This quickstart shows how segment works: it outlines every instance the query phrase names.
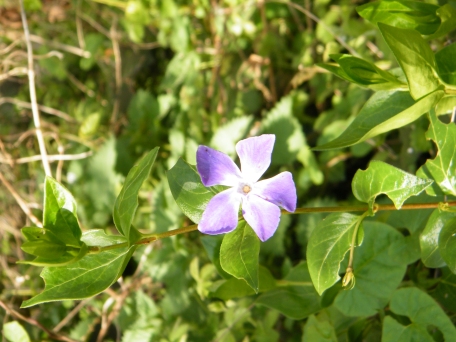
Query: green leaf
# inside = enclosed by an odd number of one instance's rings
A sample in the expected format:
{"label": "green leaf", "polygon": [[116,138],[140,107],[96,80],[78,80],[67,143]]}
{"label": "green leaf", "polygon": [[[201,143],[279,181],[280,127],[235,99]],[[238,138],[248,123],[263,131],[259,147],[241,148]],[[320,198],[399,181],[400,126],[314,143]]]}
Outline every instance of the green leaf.
{"label": "green leaf", "polygon": [[320,310],[321,308],[320,301],[320,297],[313,286],[306,262],[302,262],[292,269],[286,277],[282,280],[277,281],[278,287],[262,294],[257,298],[256,303],[260,304],[279,311],[286,316],[293,319],[300,320]]}
{"label": "green leaf", "polygon": [[386,224],[378,222],[365,221],[364,224],[365,235],[363,243],[359,248],[355,249],[354,258],[353,270],[356,281],[354,288],[348,291],[340,291],[334,302],[335,307],[347,316],[361,316],[365,317],[374,315],[385,306],[404,277],[408,260],[402,260],[397,257],[403,253],[390,247],[396,245],[405,239],[397,230]]}
{"label": "green leaf", "polygon": [[131,225],[138,206],[138,195],[140,188],[149,175],[157,155],[158,151],[158,146],[148,153],[131,169],[126,178],[121,191],[117,198],[114,206],[113,215],[114,222],[119,232],[127,238],[130,244],[134,242],[137,237],[136,234],[132,234]]}
{"label": "green leaf", "polygon": [[260,134],[274,134],[276,138],[272,156],[271,164],[282,165],[293,162],[302,146],[306,144],[305,139],[301,125],[297,119],[293,115],[294,101],[298,95],[297,93],[295,96],[290,95],[282,98],[261,122]]}
{"label": "green leaf", "polygon": [[361,86],[367,87],[374,90],[389,90],[401,88],[404,90],[409,87],[401,82],[394,76],[388,72],[381,69],[372,63],[356,57],[346,54],[334,54],[329,56],[336,61],[340,66],[343,72],[337,69],[329,68],[324,64],[318,65],[330,71],[335,70],[335,74],[343,78]]}
{"label": "green leaf", "polygon": [[439,268],[445,266],[445,261],[442,259],[439,248],[439,236],[442,229],[448,221],[456,217],[456,213],[441,211],[439,209],[435,209],[429,218],[425,227],[423,231],[420,235],[421,258],[423,262],[426,267],[435,268]]}
{"label": "green leaf", "polygon": [[409,317],[412,323],[406,326],[401,325],[391,317],[383,323],[383,341],[389,342],[390,341],[434,341],[427,331],[426,327],[430,326],[438,328],[443,335],[446,342],[456,341],[456,329],[450,319],[436,302],[427,294],[417,288],[403,288],[395,291],[390,303],[390,310],[395,314]]}
{"label": "green leaf", "polygon": [[446,221],[442,228],[439,236],[438,245],[442,259],[445,261],[449,268],[453,273],[456,273],[456,256],[455,252],[456,246],[456,218],[453,218],[447,221]]}
{"label": "green leaf", "polygon": [[180,158],[177,163],[168,171],[167,176],[169,185],[174,199],[184,214],[190,218],[193,222],[198,223],[210,199],[224,188],[219,186],[211,187],[206,187],[202,184],[200,176],[197,171],[195,166],[189,164]]}
{"label": "green leaf", "polygon": [[411,96],[416,100],[434,91],[441,86],[437,73],[437,68],[434,54],[429,45],[421,36],[417,31],[408,29],[402,29],[379,23],[378,25],[383,36],[388,45],[393,52],[399,64],[404,72],[408,82]]}
{"label": "green leaf", "polygon": [[436,13],[440,18],[440,25],[434,33],[430,35],[425,37],[425,38],[429,40],[438,38],[443,36],[454,30],[456,27],[456,9],[450,4],[446,4],[439,8]]}
{"label": "green leaf", "polygon": [[[45,179],[44,207],[43,218],[43,223],[44,227],[49,229],[58,234],[55,230],[57,218],[61,208],[65,209],[69,211],[77,218],[77,210],[76,203],[71,193],[64,187],[51,177],[47,176]],[[79,229],[73,233],[81,235],[81,233]]]}
{"label": "green leaf", "polygon": [[259,288],[259,270],[258,272],[259,265],[258,261],[259,259],[260,241],[253,230],[245,221],[241,221],[233,232],[226,234],[223,239],[220,251],[220,262],[223,269],[228,273],[239,279],[245,280],[250,287],[258,294]]}
{"label": "green leaf", "polygon": [[429,129],[426,133],[426,138],[434,141],[438,150],[436,157],[432,160],[427,160],[425,164],[417,172],[417,176],[424,178],[429,178],[434,180],[434,184],[425,191],[430,195],[443,194],[456,196],[456,168],[453,166],[456,159],[456,127],[454,123],[444,124],[436,116],[434,111],[431,111],[430,116],[430,125]]}
{"label": "green leaf", "polygon": [[304,327],[304,332],[302,342],[338,342],[338,341],[335,329],[333,325],[326,315],[320,315],[316,316],[314,315],[310,315]]}
{"label": "green leaf", "polygon": [[224,236],[225,235],[202,235],[200,238],[201,242],[207,253],[210,260],[214,265],[216,267],[217,271],[224,279],[229,279],[233,277],[224,271],[220,263],[220,249]]}
{"label": "green leaf", "polygon": [[45,289],[39,294],[30,299],[23,302],[21,307],[23,308],[46,302],[71,299],[77,300],[91,297],[103,291],[113,284],[120,276],[136,247],[125,247],[101,252],[97,254],[91,254],[87,255],[79,261],[68,266],[58,267],[45,267],[40,275],[45,280]]}
{"label": "green leaf", "polygon": [[222,152],[232,157],[236,157],[236,152],[235,147],[237,142],[242,139],[246,137],[251,126],[253,120],[253,116],[244,116],[233,119],[221,127],[219,127],[212,137],[210,145],[217,150]]}
{"label": "green leaf", "polygon": [[357,7],[356,10],[360,16],[372,23],[376,24],[380,22],[401,28],[412,29],[416,30],[422,34],[430,34],[434,32],[438,29],[440,22],[437,14],[438,6],[431,4],[424,3],[416,1],[402,1],[377,1],[368,3]]}
{"label": "green leaf", "polygon": [[456,275],[451,272],[447,267],[441,268],[442,276],[436,288],[432,293],[433,297],[437,299],[438,301],[444,308],[453,312],[456,312]]}
{"label": "green leaf", "polygon": [[381,194],[385,194],[393,201],[396,208],[400,209],[405,200],[412,196],[416,196],[433,183],[431,180],[419,178],[381,161],[372,161],[366,171],[358,170],[355,175],[352,182],[352,189],[355,196],[359,201],[368,203],[370,210],[372,211],[377,196]]}
{"label": "green leaf", "polygon": [[[343,260],[346,253],[350,248],[352,241],[352,237],[357,226],[361,224],[363,217],[347,213],[337,213],[330,215],[320,222],[311,235],[307,247],[307,258],[310,275],[317,291],[320,295],[334,284],[340,279],[339,272],[340,265]],[[358,233],[358,245],[362,242],[362,225]]]}
{"label": "green leaf", "polygon": [[314,150],[326,150],[340,148],[350,146],[381,134],[406,125],[414,121],[427,112],[443,97],[444,91],[436,91],[428,95],[416,102],[411,98],[409,93],[400,91],[378,91],[367,101],[357,116],[346,130],[336,139],[328,143],[315,147]]}
{"label": "green leaf", "polygon": [[26,330],[17,321],[13,321],[4,324],[2,329],[3,335],[8,342],[30,342],[30,338]]}
{"label": "green leaf", "polygon": [[[219,298],[225,301],[235,298],[239,298],[249,296],[256,294],[252,287],[248,285],[245,281],[241,279],[231,278],[222,283],[211,295],[210,297]],[[276,288],[276,281],[271,274],[269,270],[262,266],[259,266],[259,288],[258,293],[269,291]]]}
{"label": "green leaf", "polygon": [[456,51],[456,43],[453,43],[443,48],[443,49],[436,53],[435,57],[438,68],[439,75],[443,81],[447,83],[452,85],[456,85],[456,57],[455,59]]}

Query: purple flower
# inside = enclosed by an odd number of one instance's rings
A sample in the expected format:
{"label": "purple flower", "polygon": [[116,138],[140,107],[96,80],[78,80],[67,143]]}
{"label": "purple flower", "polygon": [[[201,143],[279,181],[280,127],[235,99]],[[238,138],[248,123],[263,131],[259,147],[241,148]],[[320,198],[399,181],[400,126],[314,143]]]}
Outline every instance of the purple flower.
{"label": "purple flower", "polygon": [[202,232],[208,234],[220,234],[230,232],[236,228],[238,221],[239,206],[242,205],[242,214],[247,223],[251,226],[261,241],[266,241],[276,232],[280,219],[280,206],[291,212],[295,211],[297,198],[295,185],[290,172],[283,172],[272,178],[260,181],[258,180],[270,165],[275,136],[267,134],[239,141],[235,147],[240,160],[242,172],[226,154],[205,146],[199,146],[197,152],[197,168],[203,184],[207,186],[222,185],[231,187],[219,193],[210,200],[199,223],[198,229]]}

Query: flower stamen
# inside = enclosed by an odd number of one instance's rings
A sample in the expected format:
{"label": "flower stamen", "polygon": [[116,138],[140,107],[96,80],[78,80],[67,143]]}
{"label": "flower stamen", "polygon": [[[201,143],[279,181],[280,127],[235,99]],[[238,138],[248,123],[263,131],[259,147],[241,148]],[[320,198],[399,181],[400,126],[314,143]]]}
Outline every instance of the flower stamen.
{"label": "flower stamen", "polygon": [[242,189],[242,191],[246,194],[247,194],[251,191],[251,187],[247,185],[244,185]]}

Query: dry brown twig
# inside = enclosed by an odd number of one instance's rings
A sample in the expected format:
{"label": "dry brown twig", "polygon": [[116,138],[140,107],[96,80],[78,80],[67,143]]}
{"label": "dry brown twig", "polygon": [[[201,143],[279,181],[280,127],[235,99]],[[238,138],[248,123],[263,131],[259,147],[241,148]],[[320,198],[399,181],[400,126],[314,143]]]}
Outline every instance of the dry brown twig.
{"label": "dry brown twig", "polygon": [[33,57],[33,53],[28,25],[24,8],[24,1],[20,0],[21,14],[22,22],[24,30],[25,40],[27,48],[28,64],[28,70],[29,88],[33,117],[34,123],[36,130],[36,134],[42,159],[42,162],[45,173],[48,176],[52,176],[50,166],[47,157],[47,153],[44,139],[43,134],[41,129],[41,125],[38,106],[37,102],[35,84],[35,77]]}

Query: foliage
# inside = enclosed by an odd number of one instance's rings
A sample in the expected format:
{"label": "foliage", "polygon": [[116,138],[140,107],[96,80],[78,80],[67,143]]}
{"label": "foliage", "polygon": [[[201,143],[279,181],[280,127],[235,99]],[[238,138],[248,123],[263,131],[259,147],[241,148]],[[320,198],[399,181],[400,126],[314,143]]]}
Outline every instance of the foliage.
{"label": "foliage", "polygon": [[[456,179],[455,157],[456,59],[456,3],[452,1],[383,0],[366,2],[339,1],[144,0],[69,2],[24,1],[35,57],[36,89],[44,140],[53,175],[44,173],[29,99],[30,89],[24,69],[27,65],[19,4],[8,1],[0,2],[0,54],[0,163],[0,232],[1,254],[0,317],[4,323],[0,336],[7,341],[47,340],[52,339],[114,341],[451,341],[455,339],[454,317],[456,297],[455,214]],[[298,192],[298,208],[293,216],[283,211],[275,236],[262,243],[241,215],[236,230],[225,235],[203,235],[195,230],[208,203],[224,186],[204,187],[195,165],[198,145],[207,145],[236,158],[235,144],[243,138],[270,133],[277,137],[266,179],[286,170],[292,173]]]}

